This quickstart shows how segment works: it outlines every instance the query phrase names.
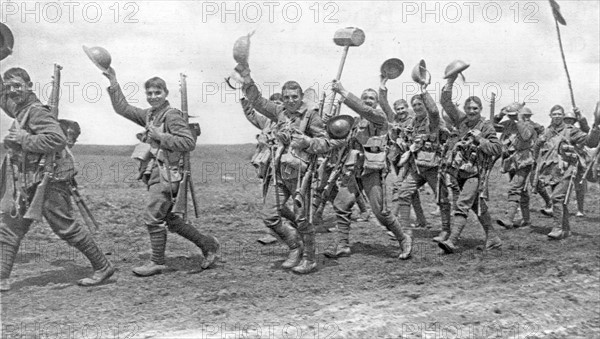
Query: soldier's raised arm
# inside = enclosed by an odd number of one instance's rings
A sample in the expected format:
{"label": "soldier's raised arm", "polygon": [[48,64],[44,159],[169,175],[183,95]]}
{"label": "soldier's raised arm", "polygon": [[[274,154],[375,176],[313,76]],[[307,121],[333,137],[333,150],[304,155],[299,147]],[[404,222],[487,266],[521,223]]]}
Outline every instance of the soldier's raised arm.
{"label": "soldier's raised arm", "polygon": [[440,103],[442,107],[456,128],[459,126],[461,121],[466,118],[466,114],[457,107],[452,101],[452,92],[453,84],[456,78],[456,76],[449,78],[447,84],[443,87],[441,96]]}
{"label": "soldier's raised arm", "polygon": [[130,105],[127,101],[117,80],[115,71],[111,66],[107,71],[102,73],[110,80],[110,85],[107,89],[113,108],[116,113],[141,126],[146,126],[146,113],[144,109]]}
{"label": "soldier's raised arm", "polygon": [[389,103],[388,98],[388,90],[386,86],[386,83],[388,79],[382,75],[380,75],[381,83],[380,81],[379,92],[379,104],[386,115],[388,120],[388,122],[393,122],[395,113]]}
{"label": "soldier's raised arm", "polygon": [[[383,111],[369,106],[364,104],[362,100],[344,88],[340,81],[334,81],[332,85],[332,90],[340,94],[345,98],[344,103],[362,117],[374,124],[378,127],[387,129],[388,125],[388,120],[386,115]],[[378,92],[374,92],[376,97],[377,93]]]}

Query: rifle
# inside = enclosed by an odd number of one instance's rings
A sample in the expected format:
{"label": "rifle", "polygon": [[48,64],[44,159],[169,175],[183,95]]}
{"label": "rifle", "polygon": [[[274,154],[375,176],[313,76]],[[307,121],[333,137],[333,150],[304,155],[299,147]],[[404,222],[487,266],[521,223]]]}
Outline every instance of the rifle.
{"label": "rifle", "polygon": [[46,191],[49,182],[52,177],[53,172],[54,160],[54,154],[50,155],[45,155],[43,159],[40,162],[39,167],[44,169],[43,177],[41,181],[36,188],[33,198],[22,218],[29,219],[39,221],[43,221],[43,214],[42,214]]}
{"label": "rifle", "polygon": [[[178,192],[172,211],[173,214],[179,215],[185,220],[187,220],[187,200],[188,186],[190,192],[194,209],[195,217],[199,218],[197,202],[195,194],[194,187],[191,175],[190,152],[184,152],[182,158],[183,165],[182,174],[182,178],[179,184]],[[197,123],[189,124],[186,75],[180,72],[181,109],[185,120],[194,135],[194,140],[200,133],[200,128]]]}
{"label": "rifle", "polygon": [[54,73],[52,77],[53,78],[52,85],[52,90],[51,95],[48,102],[48,107],[49,105],[51,109],[51,113],[56,119],[58,116],[58,107],[60,95],[60,83],[62,66],[56,63],[54,65]]}
{"label": "rifle", "polygon": [[87,205],[81,196],[79,192],[77,187],[77,183],[73,177],[69,182],[70,191],[73,198],[75,202],[86,225],[91,232],[94,233],[99,230],[99,226],[97,222],[93,216]]}
{"label": "rifle", "polygon": [[484,154],[480,153],[479,157],[484,157],[484,159],[481,163],[480,169],[482,168],[483,172],[482,173],[482,177],[480,180],[478,200],[477,213],[478,216],[481,216],[483,212],[482,207],[483,202],[489,200],[489,176],[494,164],[498,157],[491,157]]}
{"label": "rifle", "polygon": [[495,106],[496,94],[493,92],[492,91],[490,102],[490,110],[489,119],[493,124],[494,120],[495,110]]}
{"label": "rifle", "polygon": [[294,204],[298,209],[303,210],[303,214],[308,221],[312,223],[312,216],[311,209],[312,211],[311,196],[311,186],[317,160],[317,155],[311,155],[311,156],[307,170],[302,180],[299,192],[297,191],[294,197]]}
{"label": "rifle", "polygon": [[586,168],[584,173],[579,184],[583,184],[593,167],[595,166],[600,159],[600,146],[597,146],[593,152],[590,162]]}
{"label": "rifle", "polygon": [[575,163],[575,168],[570,178],[566,193],[565,198],[563,202],[563,206],[567,206],[569,202],[575,182],[575,179],[578,173],[579,163],[578,161],[576,165]]}

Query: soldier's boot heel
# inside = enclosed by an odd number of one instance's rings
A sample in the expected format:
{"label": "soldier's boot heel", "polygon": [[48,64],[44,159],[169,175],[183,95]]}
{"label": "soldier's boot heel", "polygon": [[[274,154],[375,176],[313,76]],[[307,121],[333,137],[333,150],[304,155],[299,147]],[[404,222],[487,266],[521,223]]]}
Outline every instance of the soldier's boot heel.
{"label": "soldier's boot heel", "polygon": [[303,253],[303,257],[301,262],[296,266],[292,268],[292,271],[299,274],[308,274],[314,272],[317,268],[316,255],[315,242],[315,238],[314,233],[310,234],[303,234],[302,237],[304,246]]}

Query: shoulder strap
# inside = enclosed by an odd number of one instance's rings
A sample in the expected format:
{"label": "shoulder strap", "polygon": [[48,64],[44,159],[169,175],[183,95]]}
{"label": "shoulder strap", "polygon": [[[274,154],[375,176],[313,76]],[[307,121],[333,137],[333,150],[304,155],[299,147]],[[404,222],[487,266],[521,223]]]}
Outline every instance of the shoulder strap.
{"label": "shoulder strap", "polygon": [[311,111],[312,110],[307,110],[307,111],[303,116],[300,122],[300,130],[301,132],[306,134],[307,130],[308,123],[310,118],[309,115]]}

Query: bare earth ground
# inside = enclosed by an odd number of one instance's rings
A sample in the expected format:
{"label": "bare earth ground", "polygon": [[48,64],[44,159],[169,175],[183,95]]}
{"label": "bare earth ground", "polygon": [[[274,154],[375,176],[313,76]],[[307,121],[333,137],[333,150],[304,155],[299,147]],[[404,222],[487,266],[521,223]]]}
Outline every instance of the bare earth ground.
{"label": "bare earth ground", "polygon": [[[561,242],[549,242],[545,234],[550,231],[551,220],[537,212],[541,205],[538,195],[532,199],[533,229],[500,231],[504,244],[503,250],[485,253],[476,248],[483,244],[483,231],[472,214],[460,244],[461,253],[441,256],[431,237],[437,233],[432,230],[415,230],[415,253],[410,261],[397,261],[397,245],[375,221],[354,223],[351,234],[353,256],[336,260],[326,259],[321,252],[335,238],[333,233],[319,234],[319,270],[314,274],[299,276],[279,268],[285,257],[285,248],[278,244],[265,246],[255,242],[266,230],[256,215],[262,204],[259,184],[247,163],[253,150],[251,145],[233,146],[202,146],[193,153],[194,176],[200,208],[200,219],[193,219],[196,227],[221,239],[223,260],[213,269],[202,271],[199,266],[200,253],[193,245],[173,234],[169,235],[167,253],[170,270],[155,277],[137,278],[131,272],[131,267],[147,262],[150,256],[148,235],[140,220],[148,193],[133,178],[133,164],[129,157],[130,148],[77,146],[81,191],[102,227],[95,237],[119,270],[107,284],[91,288],[79,288],[74,281],[91,274],[90,265],[82,255],[57,238],[46,224],[35,224],[22,244],[12,276],[13,289],[1,296],[2,338],[378,338],[600,338],[599,230],[600,197],[598,184],[590,184],[584,219],[571,217],[574,236]],[[492,216],[501,216],[505,208],[507,179],[495,170],[490,187]],[[434,209],[433,198],[429,187],[421,192],[426,212]],[[426,214],[434,229],[439,229],[439,218]],[[334,225],[333,211],[326,209],[327,224]],[[573,196],[570,211],[576,210]]]}

